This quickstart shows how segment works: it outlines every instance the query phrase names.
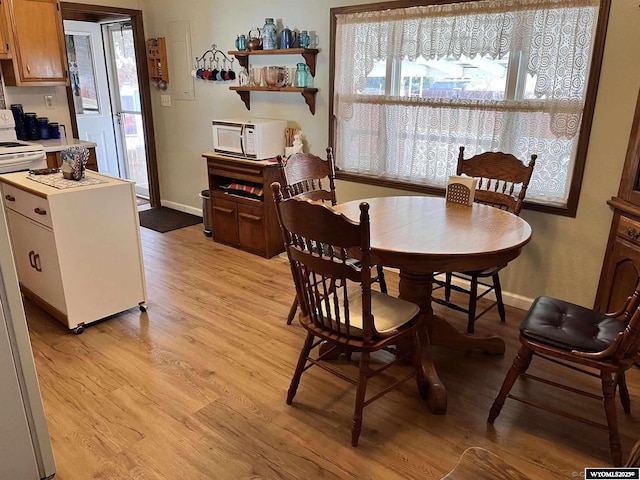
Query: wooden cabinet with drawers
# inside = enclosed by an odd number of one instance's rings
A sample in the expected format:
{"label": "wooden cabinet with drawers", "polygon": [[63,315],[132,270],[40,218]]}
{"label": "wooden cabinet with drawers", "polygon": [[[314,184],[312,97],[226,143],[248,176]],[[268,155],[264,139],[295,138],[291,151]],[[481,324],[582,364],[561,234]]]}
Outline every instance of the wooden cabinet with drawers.
{"label": "wooden cabinet with drawers", "polygon": [[634,290],[637,280],[640,275],[640,96],[639,94],[618,195],[607,202],[614,209],[614,214],[594,307],[601,312],[612,312],[622,307],[626,299]]}
{"label": "wooden cabinet with drawers", "polygon": [[[213,240],[222,243],[269,258],[284,251],[282,236],[278,223],[270,185],[276,181],[281,181],[277,162],[245,160],[206,152],[203,157],[207,159],[207,163],[211,204],[211,212]],[[228,185],[241,186],[262,194],[260,198],[252,198],[241,196],[242,192],[237,188],[229,190]]]}

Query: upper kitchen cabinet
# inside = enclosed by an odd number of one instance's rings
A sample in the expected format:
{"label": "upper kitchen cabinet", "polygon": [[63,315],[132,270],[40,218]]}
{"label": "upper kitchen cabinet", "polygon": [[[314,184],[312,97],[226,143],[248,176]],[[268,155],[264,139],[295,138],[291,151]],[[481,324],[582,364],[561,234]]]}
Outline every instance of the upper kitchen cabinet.
{"label": "upper kitchen cabinet", "polygon": [[8,31],[11,60],[1,60],[2,69],[6,85],[17,86],[37,86],[68,85],[68,71],[62,19],[58,0],[2,0],[6,3],[5,8]]}
{"label": "upper kitchen cabinet", "polygon": [[6,5],[6,1],[0,0],[0,59],[10,59],[11,57],[9,40],[8,25],[8,11]]}

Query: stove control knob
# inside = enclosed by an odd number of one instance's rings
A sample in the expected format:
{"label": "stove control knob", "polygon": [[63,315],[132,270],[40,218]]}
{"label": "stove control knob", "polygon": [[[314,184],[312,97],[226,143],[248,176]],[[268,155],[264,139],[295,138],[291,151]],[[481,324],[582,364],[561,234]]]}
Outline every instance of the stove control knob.
{"label": "stove control knob", "polygon": [[5,122],[9,120],[9,118],[8,114],[4,113],[3,112],[0,116],[0,119]]}

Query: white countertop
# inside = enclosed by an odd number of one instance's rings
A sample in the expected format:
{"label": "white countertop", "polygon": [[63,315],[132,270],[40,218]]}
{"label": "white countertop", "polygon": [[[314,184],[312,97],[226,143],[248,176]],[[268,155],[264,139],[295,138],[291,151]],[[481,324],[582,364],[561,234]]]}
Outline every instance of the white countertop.
{"label": "white countertop", "polygon": [[94,148],[98,145],[94,142],[87,141],[71,138],[64,138],[60,139],[52,139],[35,141],[34,143],[38,143],[44,146],[44,151],[48,153],[51,152],[58,152],[64,150],[69,147],[74,146],[82,146],[88,148]]}
{"label": "white countertop", "polygon": [[90,189],[102,188],[125,183],[134,183],[131,181],[117,178],[95,172],[86,169],[85,173],[86,177],[100,179],[103,183],[87,185],[81,185],[71,188],[61,189],[46,185],[29,179],[29,173],[25,171],[21,172],[8,173],[0,175],[0,183],[6,183],[20,189],[34,194],[43,198],[47,198],[52,195],[56,195],[68,193],[72,193]]}

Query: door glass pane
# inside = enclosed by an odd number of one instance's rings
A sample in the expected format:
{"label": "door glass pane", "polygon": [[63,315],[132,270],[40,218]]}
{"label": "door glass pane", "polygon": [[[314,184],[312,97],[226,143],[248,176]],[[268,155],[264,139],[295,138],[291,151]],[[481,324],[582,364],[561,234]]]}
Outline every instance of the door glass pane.
{"label": "door glass pane", "polygon": [[124,144],[126,157],[127,161],[128,179],[134,181],[139,186],[144,186],[148,185],[147,171],[146,166],[146,152],[144,140],[143,129],[142,115],[135,113],[122,113],[121,120],[124,133]]}
{"label": "door glass pane", "polygon": [[73,34],[71,35],[65,35],[69,66],[71,87],[73,94],[74,103],[77,115],[99,115],[100,113],[94,67],[93,54],[90,36],[81,34]]}
{"label": "door glass pane", "polygon": [[148,188],[148,181],[146,163],[146,151],[140,95],[138,87],[138,79],[133,34],[131,27],[122,27],[124,28],[111,30],[114,60],[116,70],[120,111],[120,124],[122,132],[125,159],[126,175],[128,179],[135,181],[137,187]]}

